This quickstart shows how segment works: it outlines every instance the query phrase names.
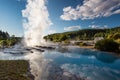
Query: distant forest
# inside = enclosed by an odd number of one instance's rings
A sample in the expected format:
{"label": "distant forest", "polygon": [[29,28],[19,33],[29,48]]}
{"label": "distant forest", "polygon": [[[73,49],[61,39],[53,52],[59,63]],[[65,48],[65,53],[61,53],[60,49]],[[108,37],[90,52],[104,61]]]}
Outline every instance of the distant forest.
{"label": "distant forest", "polygon": [[94,40],[95,37],[112,38],[113,38],[114,35],[115,38],[119,38],[120,40],[120,26],[118,27],[117,27],[109,29],[84,29],[76,31],[73,31],[61,33],[49,34],[51,35],[44,36],[44,38],[47,42],[47,40],[55,42],[60,42],[64,41],[68,40],[66,41],[75,40]]}
{"label": "distant forest", "polygon": [[3,32],[5,31],[0,30],[0,39],[6,39],[10,37],[9,33],[7,32]]}
{"label": "distant forest", "polygon": [[5,31],[0,30],[0,48],[10,47],[15,45],[17,43],[21,41],[21,38],[19,37],[15,37],[15,35],[10,36],[8,32],[3,32]]}

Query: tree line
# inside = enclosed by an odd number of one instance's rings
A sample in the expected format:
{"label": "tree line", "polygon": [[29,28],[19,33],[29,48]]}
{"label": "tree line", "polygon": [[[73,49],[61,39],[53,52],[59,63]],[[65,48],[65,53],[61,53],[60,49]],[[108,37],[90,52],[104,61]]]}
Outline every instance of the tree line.
{"label": "tree line", "polygon": [[44,35],[44,39],[47,41],[48,39],[48,41],[57,42],[61,42],[67,44],[65,43],[69,44],[71,40],[72,41],[77,41],[75,44],[75,45],[80,46],[89,46],[85,43],[80,41],[89,40],[93,40],[93,42],[95,38],[99,38],[101,37],[104,39],[100,40],[99,40],[95,43],[94,48],[99,49],[97,50],[108,51],[113,52],[120,53],[120,27],[114,27],[116,28],[106,29],[86,29],[75,31],[66,32],[62,33],[57,33],[45,36]]}
{"label": "tree line", "polygon": [[21,38],[19,37],[15,37],[15,35],[10,36],[8,32],[3,32],[5,31],[0,30],[0,48],[10,47],[15,45],[16,43],[20,42]]}
{"label": "tree line", "polygon": [[112,34],[116,34],[116,35],[116,37],[119,37],[120,31],[120,27],[115,27],[117,28],[105,29],[86,29],[75,31],[66,32],[62,33],[56,33],[45,36],[44,37],[45,40],[47,41],[47,40],[55,42],[60,42],[68,40],[94,40],[95,37],[98,37],[111,38],[114,36],[115,36],[115,35]]}

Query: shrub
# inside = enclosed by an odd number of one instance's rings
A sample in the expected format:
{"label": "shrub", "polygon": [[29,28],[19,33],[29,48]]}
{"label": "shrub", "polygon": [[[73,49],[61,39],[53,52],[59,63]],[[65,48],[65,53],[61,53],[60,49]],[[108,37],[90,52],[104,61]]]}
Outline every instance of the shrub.
{"label": "shrub", "polygon": [[104,39],[106,40],[101,40],[96,43],[95,46],[96,49],[104,51],[108,51],[115,52],[119,50],[119,44],[110,39]]}
{"label": "shrub", "polygon": [[115,40],[120,46],[120,38],[116,40]]}
{"label": "shrub", "polygon": [[120,33],[115,33],[112,38],[115,40],[118,39],[120,39]]}
{"label": "shrub", "polygon": [[64,43],[66,44],[70,44],[70,41],[69,40],[65,40]]}
{"label": "shrub", "polygon": [[78,45],[83,42],[76,42],[73,44]]}
{"label": "shrub", "polygon": [[115,40],[120,39],[120,33],[117,33],[113,34],[109,34],[107,37],[107,39],[111,39]]}
{"label": "shrub", "polygon": [[87,46],[87,44],[82,42],[82,43],[79,44],[79,46]]}
{"label": "shrub", "polygon": [[83,42],[75,42],[75,45],[80,46],[87,46],[87,44]]}
{"label": "shrub", "polygon": [[0,43],[1,47],[5,47],[7,44],[6,40],[1,40]]}

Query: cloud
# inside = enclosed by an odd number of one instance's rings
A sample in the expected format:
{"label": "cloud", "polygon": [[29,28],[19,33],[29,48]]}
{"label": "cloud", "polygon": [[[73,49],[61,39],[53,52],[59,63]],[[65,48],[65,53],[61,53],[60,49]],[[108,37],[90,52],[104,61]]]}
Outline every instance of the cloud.
{"label": "cloud", "polygon": [[18,1],[22,1],[20,0],[15,0]]}
{"label": "cloud", "polygon": [[106,25],[104,25],[103,28],[108,28],[108,26]]}
{"label": "cloud", "polygon": [[97,66],[88,64],[83,64],[79,65],[66,63],[67,64],[63,64],[61,67],[62,69],[71,73],[79,77],[84,78],[86,79],[84,80],[97,80],[95,79],[99,80],[103,80],[103,78],[106,80],[119,80],[120,78],[119,73],[120,75],[120,72],[117,70],[102,66],[102,67]]}
{"label": "cloud", "polygon": [[96,22],[94,21],[90,23],[94,24]]}
{"label": "cloud", "polygon": [[47,33],[52,34],[58,32],[55,30],[49,30],[49,32]]}
{"label": "cloud", "polygon": [[17,0],[16,1],[20,2],[23,1],[27,1],[25,0]]}
{"label": "cloud", "polygon": [[88,27],[96,29],[100,28],[100,26],[98,25],[89,25]]}
{"label": "cloud", "polygon": [[77,5],[77,6],[76,8],[72,8],[71,6],[66,7],[63,9],[63,13],[60,17],[61,19],[66,20],[74,20],[81,19],[83,20],[88,19],[92,19],[100,17],[107,17],[115,14],[119,14],[120,12],[120,0],[84,0],[82,5]]}
{"label": "cloud", "polygon": [[64,27],[64,30],[67,31],[71,31],[81,29],[81,27],[79,26],[72,26],[68,27]]}
{"label": "cloud", "polygon": [[102,26],[98,25],[90,25],[87,27],[95,29],[107,29],[109,27],[106,25]]}

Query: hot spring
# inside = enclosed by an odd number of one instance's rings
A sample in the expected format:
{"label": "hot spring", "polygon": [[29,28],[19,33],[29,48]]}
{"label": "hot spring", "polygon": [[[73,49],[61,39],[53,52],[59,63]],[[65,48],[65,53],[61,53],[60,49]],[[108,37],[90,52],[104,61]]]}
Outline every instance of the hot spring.
{"label": "hot spring", "polygon": [[[29,60],[31,69],[31,73],[35,76],[35,80],[83,80],[81,79],[90,80],[120,80],[120,58],[110,53],[102,52],[88,49],[80,48],[73,46],[64,46],[66,47],[62,47],[54,49],[48,49],[36,47],[34,48],[30,48],[28,49],[19,47],[17,48],[5,49],[0,51],[0,60],[16,60],[20,59],[25,60]],[[39,49],[45,50],[42,52]]]}
{"label": "hot spring", "polygon": [[80,48],[73,46],[64,46],[58,47],[60,46],[53,46],[56,48],[45,47],[41,47],[47,45],[45,41],[43,40],[43,36],[46,29],[49,29],[49,26],[53,24],[49,17],[49,13],[46,6],[47,0],[27,0],[26,8],[23,10],[22,11],[22,15],[24,19],[23,21],[24,31],[24,45],[17,45],[12,48],[10,48],[0,49],[0,60],[28,60],[30,65],[30,72],[35,76],[35,80],[97,80],[120,80],[120,58],[110,53],[102,52],[89,49]]}

